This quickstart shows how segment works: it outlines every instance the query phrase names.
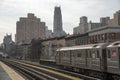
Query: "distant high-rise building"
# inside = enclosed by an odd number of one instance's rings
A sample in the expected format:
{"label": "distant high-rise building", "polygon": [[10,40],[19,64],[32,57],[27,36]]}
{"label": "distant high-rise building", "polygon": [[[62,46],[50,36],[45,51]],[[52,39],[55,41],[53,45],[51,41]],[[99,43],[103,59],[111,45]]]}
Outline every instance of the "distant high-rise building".
{"label": "distant high-rise building", "polygon": [[59,7],[55,7],[54,14],[54,20],[53,24],[54,22],[54,27],[53,31],[54,33],[54,37],[56,37],[65,36],[66,34],[64,30],[63,32],[62,23],[62,19],[61,8]]}
{"label": "distant high-rise building", "polygon": [[108,25],[108,21],[110,20],[110,17],[101,17],[100,20],[101,26],[105,26]]}
{"label": "distant high-rise building", "polygon": [[45,26],[46,28],[45,22],[41,22],[39,17],[38,19],[36,16],[35,17],[33,13],[28,13],[28,14],[27,18],[23,17],[19,19],[21,20],[17,21],[16,32],[16,42],[17,44],[21,44],[22,43],[23,44],[30,43],[32,39],[38,39],[39,38],[44,39],[45,37]]}
{"label": "distant high-rise building", "polygon": [[10,49],[10,46],[13,41],[12,40],[12,35],[10,35],[6,34],[8,35],[4,36],[3,42],[4,48],[6,53],[9,53]]}
{"label": "distant high-rise building", "polygon": [[78,26],[73,29],[73,34],[82,34],[88,31],[88,21],[86,16],[82,16],[81,18],[80,16],[80,21],[79,26]]}
{"label": "distant high-rise building", "polygon": [[117,10],[115,14],[114,12],[114,17],[108,21],[108,25],[116,26],[120,26],[120,10],[118,10],[118,12]]}
{"label": "distant high-rise building", "polygon": [[108,23],[110,19],[110,17],[102,17],[100,18],[100,22],[95,22],[89,21],[88,23],[88,20],[86,16],[82,16],[81,18],[80,16],[80,22],[78,26],[73,29],[73,34],[82,34],[87,32],[93,29],[100,28],[98,27],[103,27],[107,25],[108,25]]}

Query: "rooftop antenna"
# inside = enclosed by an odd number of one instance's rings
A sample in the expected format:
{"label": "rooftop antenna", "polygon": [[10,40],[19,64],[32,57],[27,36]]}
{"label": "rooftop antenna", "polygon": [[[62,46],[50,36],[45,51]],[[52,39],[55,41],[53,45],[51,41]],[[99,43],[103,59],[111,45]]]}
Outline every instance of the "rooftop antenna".
{"label": "rooftop antenna", "polygon": [[58,1],[56,1],[56,7],[60,7],[60,5]]}

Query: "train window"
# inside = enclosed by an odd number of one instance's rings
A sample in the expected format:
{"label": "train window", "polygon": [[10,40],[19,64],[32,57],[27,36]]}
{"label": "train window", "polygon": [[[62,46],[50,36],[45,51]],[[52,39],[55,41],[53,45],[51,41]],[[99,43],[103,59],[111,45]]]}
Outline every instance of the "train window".
{"label": "train window", "polygon": [[69,56],[68,55],[65,51],[64,56],[65,57]]}
{"label": "train window", "polygon": [[64,57],[66,57],[66,53],[64,51]]}
{"label": "train window", "polygon": [[99,45],[95,45],[92,47],[97,47]]}
{"label": "train window", "polygon": [[79,50],[77,53],[77,57],[82,57],[82,54]]}
{"label": "train window", "polygon": [[96,50],[92,50],[91,52],[91,56],[92,58],[96,58]]}
{"label": "train window", "polygon": [[72,57],[75,57],[75,51],[71,51]]}
{"label": "train window", "polygon": [[88,50],[86,50],[86,57],[88,58],[89,57],[88,52]]}
{"label": "train window", "polygon": [[113,45],[119,45],[120,43],[116,43]]}
{"label": "train window", "polygon": [[79,51],[79,53],[77,53],[77,57],[82,57],[82,55]]}
{"label": "train window", "polygon": [[64,53],[62,51],[61,54],[62,58],[64,55]]}
{"label": "train window", "polygon": [[64,51],[63,53],[63,57],[70,57],[69,53],[71,52],[68,51]]}
{"label": "train window", "polygon": [[82,53],[82,58],[85,58],[87,53],[86,52],[84,49]]}
{"label": "train window", "polygon": [[92,53],[90,53],[90,58],[92,58]]}
{"label": "train window", "polygon": [[60,56],[59,55],[59,53],[56,53],[56,57]]}
{"label": "train window", "polygon": [[92,58],[96,58],[95,55],[95,53],[92,53]]}
{"label": "train window", "polygon": [[108,58],[111,58],[110,50],[106,51],[108,52]]}
{"label": "train window", "polygon": [[62,57],[65,57],[65,52],[62,52]]}
{"label": "train window", "polygon": [[97,58],[99,58],[100,57],[99,50],[97,50]]}
{"label": "train window", "polygon": [[[120,54],[120,47],[118,48],[118,54]],[[120,56],[120,55],[119,55]]]}
{"label": "train window", "polygon": [[90,50],[89,53],[89,58],[92,58],[92,54]]}

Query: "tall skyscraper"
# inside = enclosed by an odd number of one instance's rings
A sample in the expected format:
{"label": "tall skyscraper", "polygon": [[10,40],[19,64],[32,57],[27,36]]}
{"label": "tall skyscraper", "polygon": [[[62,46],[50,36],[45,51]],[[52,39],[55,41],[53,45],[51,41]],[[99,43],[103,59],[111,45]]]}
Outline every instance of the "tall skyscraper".
{"label": "tall skyscraper", "polygon": [[65,36],[66,34],[64,30],[63,32],[62,23],[62,19],[61,8],[56,6],[54,12],[54,23],[53,21],[54,25],[53,33],[54,31],[54,36],[57,37]]}

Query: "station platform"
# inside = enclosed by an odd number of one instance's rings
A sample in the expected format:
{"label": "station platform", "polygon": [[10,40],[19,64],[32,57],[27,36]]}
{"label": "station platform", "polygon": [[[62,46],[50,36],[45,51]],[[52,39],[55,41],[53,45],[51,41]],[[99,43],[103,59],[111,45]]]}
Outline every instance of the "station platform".
{"label": "station platform", "polygon": [[0,80],[26,80],[24,78],[17,73],[11,68],[6,65],[2,62],[0,60]]}

